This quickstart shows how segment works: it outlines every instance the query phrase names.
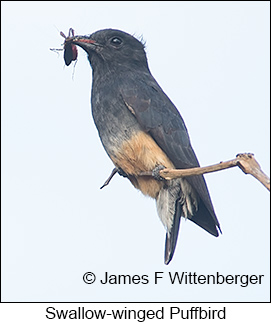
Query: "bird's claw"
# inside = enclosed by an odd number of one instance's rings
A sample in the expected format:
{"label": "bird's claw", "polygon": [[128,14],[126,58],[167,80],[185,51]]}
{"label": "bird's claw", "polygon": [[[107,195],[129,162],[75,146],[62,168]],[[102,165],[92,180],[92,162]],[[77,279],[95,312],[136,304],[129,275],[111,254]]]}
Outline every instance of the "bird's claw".
{"label": "bird's claw", "polygon": [[129,177],[128,176],[121,168],[118,168],[117,171],[119,175],[125,178]]}
{"label": "bird's claw", "polygon": [[162,165],[159,165],[155,167],[152,171],[152,176],[158,181],[164,181],[165,179],[161,176],[160,175],[160,170],[162,170],[166,168],[166,167]]}

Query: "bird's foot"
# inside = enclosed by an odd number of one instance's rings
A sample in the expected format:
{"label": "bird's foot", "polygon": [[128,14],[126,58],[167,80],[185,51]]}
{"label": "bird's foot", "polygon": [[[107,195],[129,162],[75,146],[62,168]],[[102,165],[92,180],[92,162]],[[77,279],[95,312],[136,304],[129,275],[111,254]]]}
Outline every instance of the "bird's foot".
{"label": "bird's foot", "polygon": [[161,176],[160,175],[160,170],[162,170],[166,168],[166,167],[162,165],[159,165],[155,167],[152,171],[152,175],[154,178],[155,179],[158,181],[165,181],[165,179]]}
{"label": "bird's foot", "polygon": [[121,168],[118,168],[117,171],[119,175],[125,178],[129,177],[128,176]]}

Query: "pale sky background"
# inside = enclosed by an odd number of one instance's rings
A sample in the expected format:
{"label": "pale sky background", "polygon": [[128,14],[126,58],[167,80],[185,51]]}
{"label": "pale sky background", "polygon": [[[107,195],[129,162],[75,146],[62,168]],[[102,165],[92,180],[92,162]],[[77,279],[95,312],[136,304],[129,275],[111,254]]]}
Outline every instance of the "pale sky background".
{"label": "pale sky background", "polygon": [[[126,179],[116,176],[107,188],[99,189],[112,170],[113,165],[102,148],[90,111],[91,70],[85,52],[80,49],[76,66],[64,67],[63,52],[55,53],[48,48],[60,48],[63,41],[58,31],[66,33],[71,26],[77,34],[89,34],[103,28],[116,28],[144,38],[151,72],[181,113],[188,128],[192,144],[200,162],[204,166],[231,159],[239,152],[253,152],[265,173],[270,174],[269,162],[270,100],[270,67],[269,2],[75,2],[2,2],[2,257],[2,301],[93,301],[168,301],[189,302],[270,301],[270,225],[269,192],[256,180],[236,169],[205,175],[212,199],[223,233],[219,238],[215,238],[189,221],[182,221],[177,248],[172,262],[167,266],[163,264],[165,232],[156,212],[155,202],[143,196],[133,188]],[[199,274],[248,275],[265,275],[262,283],[244,288],[239,285],[172,285],[166,278],[155,285],[153,278],[155,272],[164,272],[165,278],[169,272],[190,272]],[[103,278],[105,272],[117,275],[148,275],[151,283],[144,285],[102,285],[97,281],[91,285],[85,284],[82,278],[85,272],[94,272],[98,280]]]}

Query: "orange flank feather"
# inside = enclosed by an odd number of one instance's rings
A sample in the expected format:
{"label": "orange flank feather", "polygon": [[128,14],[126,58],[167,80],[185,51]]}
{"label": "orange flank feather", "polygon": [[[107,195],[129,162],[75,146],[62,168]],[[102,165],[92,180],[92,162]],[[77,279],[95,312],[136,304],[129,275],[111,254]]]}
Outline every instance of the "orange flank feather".
{"label": "orange flank feather", "polygon": [[122,169],[127,175],[133,185],[140,190],[141,190],[144,195],[152,196],[151,197],[156,199],[164,182],[160,182],[149,176],[137,176],[142,172],[151,171],[160,164],[168,168],[174,168],[173,164],[162,150],[156,143],[149,134],[142,131],[132,136],[131,140],[124,141],[122,147],[115,152],[114,156],[110,156],[115,166]]}

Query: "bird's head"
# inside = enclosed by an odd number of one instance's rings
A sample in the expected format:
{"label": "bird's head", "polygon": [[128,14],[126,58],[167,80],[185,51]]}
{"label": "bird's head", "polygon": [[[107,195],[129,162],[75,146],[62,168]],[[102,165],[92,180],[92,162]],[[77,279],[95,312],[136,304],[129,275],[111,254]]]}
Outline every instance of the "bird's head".
{"label": "bird's head", "polygon": [[87,36],[77,36],[68,38],[66,42],[72,44],[79,46],[87,52],[90,63],[94,69],[99,65],[107,66],[107,68],[113,69],[119,66],[126,67],[131,66],[139,68],[148,67],[146,55],[143,43],[131,35],[122,31],[113,29],[104,29]]}

